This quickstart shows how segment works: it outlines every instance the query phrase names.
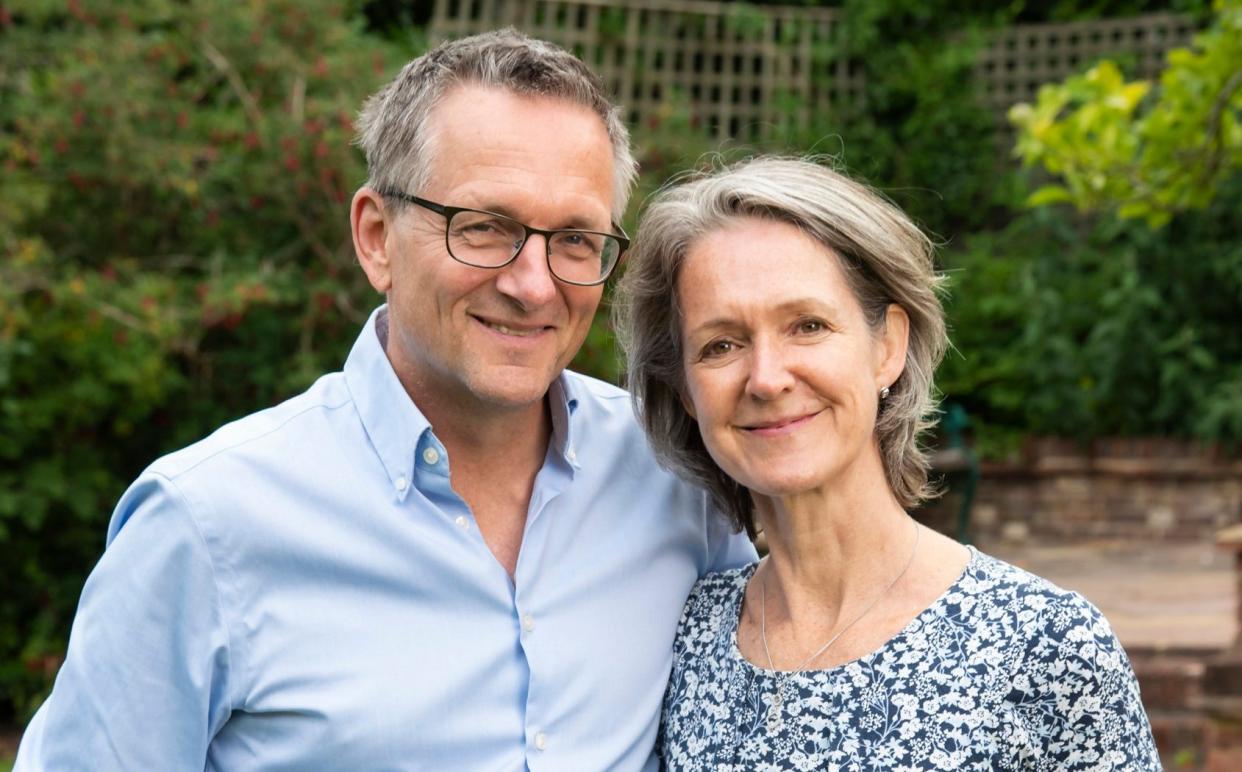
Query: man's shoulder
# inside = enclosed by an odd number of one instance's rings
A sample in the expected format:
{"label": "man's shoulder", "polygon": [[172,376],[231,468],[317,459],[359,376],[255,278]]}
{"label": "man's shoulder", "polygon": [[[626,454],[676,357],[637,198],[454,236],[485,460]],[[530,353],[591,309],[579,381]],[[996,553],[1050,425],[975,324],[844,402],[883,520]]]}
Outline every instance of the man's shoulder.
{"label": "man's shoulder", "polygon": [[589,438],[592,444],[598,451],[604,447],[610,447],[654,463],[646,438],[635,412],[631,396],[626,390],[596,378],[566,370],[564,376],[567,396],[576,402],[573,412],[574,433],[579,440]]}
{"label": "man's shoulder", "polygon": [[585,423],[591,427],[592,432],[608,431],[628,435],[633,439],[640,438],[642,433],[637,420],[629,392],[619,387],[594,377],[566,370],[563,375],[567,397],[576,402],[574,413],[578,421]]}
{"label": "man's shoulder", "polygon": [[224,424],[209,435],[187,446],[159,458],[148,467],[146,471],[171,479],[183,478],[219,459],[252,454],[264,455],[281,453],[285,449],[309,441],[325,430],[324,415],[353,404],[341,372],[323,375],[305,391],[271,407],[263,409]]}
{"label": "man's shoulder", "polygon": [[571,386],[573,394],[577,398],[599,403],[609,408],[622,408],[626,414],[632,417],[631,398],[628,391],[600,379],[570,370],[564,370],[564,375]]}

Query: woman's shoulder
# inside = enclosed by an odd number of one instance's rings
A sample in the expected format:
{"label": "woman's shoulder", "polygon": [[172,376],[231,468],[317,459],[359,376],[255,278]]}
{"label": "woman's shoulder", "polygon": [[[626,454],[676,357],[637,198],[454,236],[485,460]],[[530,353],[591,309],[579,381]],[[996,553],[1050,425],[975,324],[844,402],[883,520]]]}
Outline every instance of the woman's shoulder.
{"label": "woman's shoulder", "polygon": [[1041,738],[1049,758],[1066,768],[1077,768],[1107,755],[1122,762],[1108,768],[1160,769],[1135,674],[1124,650],[1101,611],[1085,597],[996,558],[978,553],[975,575],[982,607],[981,621],[991,620],[1003,637],[1011,636],[1013,648],[1004,659],[1009,700],[1031,736]]}
{"label": "woman's shoulder", "polygon": [[1066,659],[1088,659],[1094,667],[1129,674],[1130,666],[1123,650],[1106,618],[1094,604],[1077,592],[1063,588],[1044,578],[982,552],[975,551],[964,575],[946,597],[947,603],[967,612],[979,625],[989,625],[1002,630],[1001,634],[1023,650],[1018,658],[1024,668],[1050,667],[1057,670]]}
{"label": "woman's shoulder", "polygon": [[1063,622],[1075,621],[1107,624],[1098,608],[1078,592],[1062,588],[1049,580],[998,558],[972,548],[972,556],[965,572],[949,593],[950,597],[960,602],[969,598],[978,606],[978,613],[995,613],[998,608],[1004,608],[1023,622],[1049,618]]}
{"label": "woman's shoulder", "polygon": [[693,587],[686,601],[678,629],[679,646],[688,645],[692,641],[706,642],[730,633],[736,627],[738,610],[748,582],[757,564],[754,563],[704,575]]}
{"label": "woman's shoulder", "polygon": [[688,615],[709,615],[723,613],[729,608],[735,608],[757,566],[757,562],[738,567],[706,574],[694,585],[686,602],[686,611]]}
{"label": "woman's shoulder", "polygon": [[714,594],[736,592],[745,588],[758,565],[757,561],[729,569],[711,572],[702,576],[694,586],[691,595],[698,593],[710,593]]}

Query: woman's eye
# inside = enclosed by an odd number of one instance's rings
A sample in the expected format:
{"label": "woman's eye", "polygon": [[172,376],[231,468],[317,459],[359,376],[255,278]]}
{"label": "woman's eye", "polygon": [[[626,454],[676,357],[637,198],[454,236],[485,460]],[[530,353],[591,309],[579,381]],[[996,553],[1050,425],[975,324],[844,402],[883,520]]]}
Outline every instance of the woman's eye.
{"label": "woman's eye", "polygon": [[703,349],[703,356],[706,358],[725,355],[734,351],[734,344],[728,340],[718,340],[710,343]]}
{"label": "woman's eye", "polygon": [[798,323],[797,328],[799,332],[811,334],[821,332],[828,328],[822,321],[814,319],[807,319]]}

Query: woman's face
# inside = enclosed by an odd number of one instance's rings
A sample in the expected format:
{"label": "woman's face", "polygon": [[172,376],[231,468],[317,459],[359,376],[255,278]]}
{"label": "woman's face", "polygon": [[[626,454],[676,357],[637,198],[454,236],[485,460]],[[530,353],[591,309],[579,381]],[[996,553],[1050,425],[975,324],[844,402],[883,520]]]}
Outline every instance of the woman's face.
{"label": "woman's face", "polygon": [[709,454],[724,471],[758,495],[780,496],[829,487],[860,468],[881,469],[873,435],[880,389],[896,380],[904,361],[908,318],[897,305],[890,306],[884,330],[871,330],[834,253],[788,223],[744,217],[696,241],[689,250],[678,283],[686,380],[685,407],[696,419]]}

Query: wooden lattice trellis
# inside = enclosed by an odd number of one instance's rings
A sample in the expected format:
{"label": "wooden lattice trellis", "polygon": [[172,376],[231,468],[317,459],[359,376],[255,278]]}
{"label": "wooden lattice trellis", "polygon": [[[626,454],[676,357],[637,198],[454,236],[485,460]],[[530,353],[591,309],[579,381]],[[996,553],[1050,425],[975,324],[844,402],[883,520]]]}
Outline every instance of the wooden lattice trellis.
{"label": "wooden lattice trellis", "polygon": [[1041,84],[1058,81],[1083,70],[1093,62],[1106,57],[1122,59],[1133,67],[1127,69],[1134,77],[1155,78],[1164,67],[1166,54],[1170,49],[1188,45],[1195,31],[1194,22],[1188,17],[1166,14],[1153,14],[1139,17],[1054,24],[1020,25],[993,32],[990,46],[981,53],[976,68],[976,79],[982,89],[981,100],[996,112],[1002,127],[1007,109],[1016,103],[1033,101]]}
{"label": "wooden lattice trellis", "polygon": [[[806,127],[811,117],[861,103],[864,84],[860,70],[839,54],[840,12],[835,9],[748,5],[701,0],[436,0],[429,31],[433,43],[507,25],[567,47],[592,66],[624,107],[632,124],[651,123],[673,106],[687,109],[693,120],[718,139],[763,140],[788,128]],[[1162,69],[1168,49],[1189,44],[1195,25],[1190,18],[1165,13],[1139,17],[1056,24],[1022,25],[995,31],[975,68],[982,102],[994,111],[1001,131],[1009,131],[1005,115],[1011,105],[1034,98],[1040,84],[1061,80],[1106,55],[1130,62],[1136,76],[1152,77]]]}
{"label": "wooden lattice trellis", "polygon": [[573,51],[597,71],[625,109],[632,124],[652,121],[671,105],[687,109],[691,118],[716,138],[764,139],[783,128],[804,127],[812,111],[835,108],[861,95],[861,84],[846,62],[832,57],[832,39],[837,30],[838,12],[832,9],[755,7],[696,0],[628,0],[624,3],[590,0],[437,0],[430,28],[432,43],[510,24],[534,36],[550,40]]}

